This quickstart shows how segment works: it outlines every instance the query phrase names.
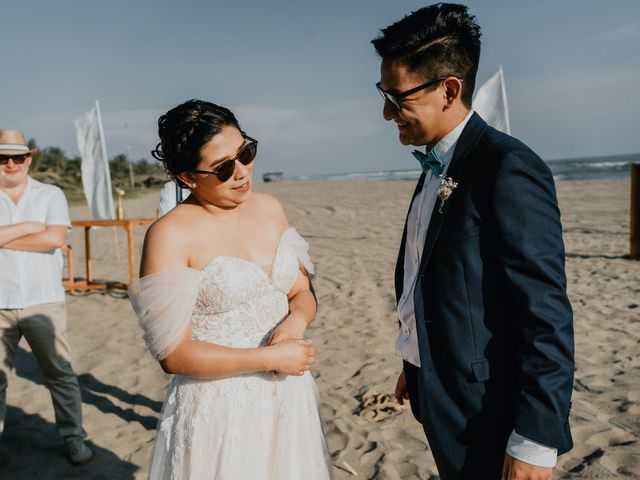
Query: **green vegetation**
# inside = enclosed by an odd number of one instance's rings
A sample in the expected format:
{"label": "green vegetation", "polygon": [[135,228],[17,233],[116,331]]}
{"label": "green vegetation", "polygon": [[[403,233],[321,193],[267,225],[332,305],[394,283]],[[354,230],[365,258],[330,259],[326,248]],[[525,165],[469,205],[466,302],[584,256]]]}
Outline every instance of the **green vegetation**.
{"label": "green vegetation", "polygon": [[[71,158],[67,157],[63,150],[57,147],[47,147],[35,153],[32,160],[31,175],[38,180],[47,183],[56,185],[63,189],[70,203],[86,203],[82,189],[81,160],[78,156]],[[126,191],[127,198],[133,198],[151,189],[157,188],[167,181],[167,176],[160,162],[153,161],[153,163],[144,158],[133,162],[134,189],[130,185],[130,177],[129,162],[126,155],[120,154],[109,160],[110,172],[114,198],[116,198],[115,188],[120,188]],[[29,148],[38,148],[35,139],[28,141]]]}

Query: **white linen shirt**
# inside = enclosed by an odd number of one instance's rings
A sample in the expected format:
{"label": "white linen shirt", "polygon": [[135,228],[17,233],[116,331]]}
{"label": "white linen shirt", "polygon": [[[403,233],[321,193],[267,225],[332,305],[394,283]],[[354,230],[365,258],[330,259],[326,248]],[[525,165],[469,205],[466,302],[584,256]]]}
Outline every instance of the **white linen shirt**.
{"label": "white linen shirt", "polygon": [[[177,206],[176,191],[176,183],[174,179],[173,181],[166,182],[161,190],[160,195],[158,214],[160,218]],[[181,201],[187,198],[191,194],[191,190],[186,188],[181,188]]]}
{"label": "white linen shirt", "polygon": [[[413,365],[421,367],[415,319],[414,292],[427,230],[437,198],[437,191],[440,185],[440,179],[435,177],[430,170],[426,175],[422,190],[416,196],[411,206],[407,222],[407,234],[405,248],[403,292],[397,306],[397,312],[400,322],[400,329],[396,345],[396,354]],[[545,467],[554,467],[557,460],[557,449],[540,444],[521,435],[513,430],[509,438],[506,451],[512,457],[530,464]],[[472,109],[462,122],[433,147],[440,158],[444,163],[442,178],[446,177],[446,173],[460,135],[473,113]]]}
{"label": "white linen shirt", "polygon": [[[416,280],[419,270],[427,230],[437,198],[437,191],[440,186],[440,179],[428,171],[422,189],[416,196],[411,206],[407,222],[407,231],[404,260],[404,271],[403,292],[398,303],[397,312],[400,323],[400,329],[396,344],[396,354],[413,365],[420,367],[419,351],[415,320],[414,296]],[[454,153],[457,142],[473,111],[470,111],[463,121],[436,144],[433,148],[444,165],[442,176],[444,178]]]}
{"label": "white linen shirt", "polygon": [[[31,306],[64,301],[65,293],[62,283],[62,272],[63,264],[61,250],[55,249],[44,252],[31,252],[0,248],[0,309],[23,309]],[[28,185],[16,205],[4,192],[0,191],[0,227],[28,221],[42,222],[46,225],[60,225],[71,226],[66,198],[61,189],[52,185],[45,184],[28,177]]]}

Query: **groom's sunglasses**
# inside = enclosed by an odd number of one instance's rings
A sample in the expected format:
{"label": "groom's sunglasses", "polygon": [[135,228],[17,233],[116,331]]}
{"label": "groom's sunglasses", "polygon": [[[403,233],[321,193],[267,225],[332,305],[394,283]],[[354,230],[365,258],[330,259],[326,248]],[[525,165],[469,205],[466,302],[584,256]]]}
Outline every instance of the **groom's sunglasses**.
{"label": "groom's sunglasses", "polygon": [[221,182],[225,182],[231,178],[235,170],[236,160],[246,166],[252,163],[256,156],[257,152],[257,140],[247,136],[244,136],[245,142],[238,152],[236,157],[224,161],[212,170],[191,170],[190,173],[216,175]]}
{"label": "groom's sunglasses", "polygon": [[402,102],[409,96],[422,90],[426,89],[443,81],[450,77],[454,77],[461,81],[463,80],[455,75],[445,75],[447,76],[442,76],[413,88],[402,92],[395,92],[384,90],[381,86],[381,82],[376,82],[376,88],[384,100],[389,102],[398,110],[402,110]]}
{"label": "groom's sunglasses", "polygon": [[9,160],[13,160],[13,163],[17,165],[22,165],[32,154],[0,154],[0,165],[8,165]]}

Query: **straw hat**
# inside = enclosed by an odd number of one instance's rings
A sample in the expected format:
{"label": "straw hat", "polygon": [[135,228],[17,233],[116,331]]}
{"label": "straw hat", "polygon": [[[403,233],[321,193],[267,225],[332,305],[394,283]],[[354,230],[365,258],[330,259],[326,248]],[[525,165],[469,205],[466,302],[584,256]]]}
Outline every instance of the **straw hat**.
{"label": "straw hat", "polygon": [[23,134],[20,130],[0,130],[0,155],[36,153],[37,148],[31,149],[28,147]]}

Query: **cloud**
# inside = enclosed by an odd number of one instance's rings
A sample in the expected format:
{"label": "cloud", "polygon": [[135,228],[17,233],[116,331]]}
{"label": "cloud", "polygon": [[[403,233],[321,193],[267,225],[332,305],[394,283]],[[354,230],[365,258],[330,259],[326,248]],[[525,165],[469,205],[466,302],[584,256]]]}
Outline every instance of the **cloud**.
{"label": "cloud", "polygon": [[613,28],[599,33],[596,37],[603,40],[624,41],[629,41],[640,38],[640,20],[635,20],[635,21],[617,26]]}
{"label": "cloud", "polygon": [[[102,111],[103,127],[107,143],[107,152],[110,157],[126,152],[126,147],[131,145],[132,155],[135,159],[149,156],[148,152],[157,142],[157,119],[162,112],[158,109],[140,109],[138,110]],[[35,138],[40,147],[55,146],[62,148],[69,156],[78,155],[75,133],[74,120],[85,112],[59,112],[55,113],[44,113],[22,119],[17,122],[17,128],[22,129],[28,138]]]}
{"label": "cloud", "polygon": [[[326,157],[336,157],[335,153],[346,152],[349,144],[362,148],[378,136],[382,130],[388,130],[381,116],[381,104],[368,98],[322,105],[309,105],[304,108],[289,108],[249,105],[234,107],[234,112],[246,132],[260,141],[264,166],[284,164],[283,168],[301,175],[315,168],[321,171],[335,166],[319,167],[320,162],[327,163]],[[159,140],[157,136],[157,118],[166,111],[162,108],[151,108],[109,111],[102,106],[102,116],[109,157],[126,152],[128,146],[134,160],[141,158],[150,158],[150,152]],[[70,156],[78,154],[76,144],[73,120],[84,112],[61,112],[44,114],[23,119],[18,128],[22,128],[28,137],[35,137],[40,147],[59,146]]]}
{"label": "cloud", "polygon": [[379,110],[372,106],[370,102],[353,101],[320,106],[310,106],[305,109],[285,109],[269,107],[240,107],[235,110],[242,126],[250,127],[255,131],[255,135],[284,146],[312,144],[320,142],[332,142],[350,138],[360,138],[375,133],[380,129]]}
{"label": "cloud", "polygon": [[640,152],[640,143],[636,133],[638,113],[637,86],[640,81],[640,70],[594,71],[552,73],[522,78],[507,85],[512,127],[515,136],[522,139],[544,157],[559,158]]}
{"label": "cloud", "polygon": [[165,113],[163,109],[157,108],[125,110],[102,112],[103,126],[108,144],[108,149],[110,156],[125,152],[130,146],[131,155],[134,159],[150,157],[150,150],[154,148],[159,141],[157,133],[157,122],[160,115]]}

